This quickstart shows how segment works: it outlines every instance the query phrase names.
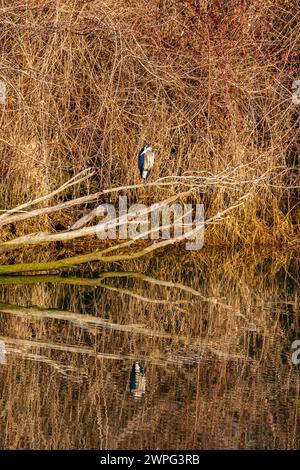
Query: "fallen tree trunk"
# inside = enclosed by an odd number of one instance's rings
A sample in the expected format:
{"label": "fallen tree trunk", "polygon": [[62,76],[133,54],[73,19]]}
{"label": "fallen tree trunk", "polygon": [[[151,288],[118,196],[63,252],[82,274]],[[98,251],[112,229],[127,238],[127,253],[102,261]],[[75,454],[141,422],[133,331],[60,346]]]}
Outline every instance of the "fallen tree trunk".
{"label": "fallen tree trunk", "polygon": [[[268,172],[255,179],[246,181],[235,180],[233,177],[238,168],[224,171],[221,175],[202,174],[166,177],[145,185],[143,184],[111,188],[72,200],[45,207],[35,207],[56,196],[72,186],[80,183],[91,177],[93,173],[88,170],[80,173],[59,188],[49,194],[20,205],[13,209],[2,211],[0,218],[0,227],[12,223],[16,223],[77,205],[97,200],[103,195],[122,192],[133,189],[155,187],[161,188],[170,186],[174,188],[175,195],[144,208],[135,210],[128,214],[117,216],[108,222],[101,222],[94,225],[87,226],[97,215],[98,209],[104,206],[97,206],[72,225],[69,230],[53,233],[42,232],[32,233],[0,243],[0,252],[4,253],[11,250],[28,246],[36,246],[53,242],[63,242],[98,235],[109,229],[115,229],[132,222],[137,224],[137,219],[147,216],[153,212],[178,201],[184,201],[187,196],[196,195],[200,192],[205,192],[206,188],[225,186],[241,194],[230,206],[209,218],[196,227],[178,236],[171,238],[154,241],[152,235],[159,230],[174,228],[176,222],[182,222],[184,216],[182,215],[171,223],[162,227],[154,228],[123,242],[118,240],[108,248],[63,259],[39,263],[32,263],[8,265],[0,265],[0,275],[10,274],[22,272],[50,271],[77,266],[84,263],[95,261],[99,261],[107,263],[137,259],[174,244],[186,240],[190,240],[207,225],[218,223],[223,220],[233,211],[244,204],[245,200],[253,194],[255,189],[270,176]],[[150,234],[152,239],[149,245],[142,248],[138,247],[133,251],[132,246]],[[186,189],[181,192],[180,187]]]}
{"label": "fallen tree trunk", "polygon": [[[76,228],[70,231],[59,232],[52,234],[44,232],[33,233],[2,243],[0,247],[3,252],[7,248],[17,248],[21,246],[36,245],[59,241],[67,241],[92,235],[96,235],[105,230],[105,223],[102,227],[99,224],[94,226],[80,228],[76,229],[77,225],[75,224],[72,226]],[[110,229],[118,227],[135,219],[150,213],[151,211],[159,209],[167,204],[174,202],[180,197],[184,197],[192,193],[194,189],[171,197],[151,206],[151,207],[144,210],[138,210],[128,215],[127,214],[121,217],[114,219],[109,225]],[[92,217],[96,216],[97,211],[97,207],[88,214],[88,215],[79,220],[84,219],[84,224],[90,221]]]}
{"label": "fallen tree trunk", "polygon": [[[111,250],[116,250],[127,247],[137,241],[140,237],[128,241],[124,243],[120,243],[107,249],[95,251],[96,252],[71,257],[60,260],[52,261],[41,263],[31,263],[8,265],[4,265],[0,266],[0,275],[10,274],[22,272],[47,271],[56,270],[69,267],[74,267],[89,262],[100,261],[104,263],[110,263],[118,261],[123,261],[137,259],[152,253],[157,250],[174,244],[187,239],[188,239],[201,229],[199,226],[180,236],[152,243],[148,246],[139,251],[128,253],[110,254]],[[206,225],[212,224],[218,222],[224,218],[227,214],[243,204],[246,199],[249,198],[252,193],[251,191],[237,200],[236,203],[228,208],[212,217],[203,223],[202,228]]]}

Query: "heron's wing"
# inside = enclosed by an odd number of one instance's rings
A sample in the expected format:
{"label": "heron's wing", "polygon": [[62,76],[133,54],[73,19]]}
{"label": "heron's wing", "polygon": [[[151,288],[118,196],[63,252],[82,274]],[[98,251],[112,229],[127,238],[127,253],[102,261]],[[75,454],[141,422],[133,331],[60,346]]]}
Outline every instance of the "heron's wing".
{"label": "heron's wing", "polygon": [[154,152],[150,150],[147,150],[145,153],[143,169],[146,170],[151,170],[154,164]]}
{"label": "heron's wing", "polygon": [[142,176],[143,169],[144,163],[144,154],[140,154],[139,157],[138,162],[138,166],[141,176]]}

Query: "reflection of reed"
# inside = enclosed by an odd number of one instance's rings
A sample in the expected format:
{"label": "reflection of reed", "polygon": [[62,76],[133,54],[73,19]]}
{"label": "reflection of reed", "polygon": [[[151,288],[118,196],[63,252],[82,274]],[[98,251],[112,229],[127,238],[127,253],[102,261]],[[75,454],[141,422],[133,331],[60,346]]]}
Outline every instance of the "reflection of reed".
{"label": "reflection of reed", "polygon": [[[190,364],[195,364],[200,361],[203,360],[211,354],[217,358],[221,358],[230,361],[238,361],[243,358],[239,355],[231,355],[217,349],[211,344],[198,344],[195,342],[190,345],[196,347],[196,352],[191,347],[191,351],[186,350],[184,354],[180,354],[175,352],[171,353],[156,352],[154,356],[148,356],[124,354],[115,354],[99,352],[91,348],[83,346],[64,345],[62,344],[38,341],[0,336],[0,341],[4,342],[7,348],[7,351],[14,352],[17,351],[11,349],[11,345],[19,346],[25,349],[45,349],[57,351],[87,355],[96,358],[96,359],[140,361],[152,363],[158,365],[175,364],[179,365]],[[140,333],[141,332],[145,334],[145,331],[133,327],[132,332]],[[169,337],[166,335],[161,335],[157,334],[154,336]],[[114,329],[118,329],[114,325]]]}
{"label": "reflection of reed", "polygon": [[211,298],[203,296],[199,291],[181,283],[172,282],[158,279],[138,272],[114,271],[101,273],[97,278],[89,279],[91,278],[73,277],[64,277],[53,275],[25,276],[1,276],[1,284],[16,285],[33,283],[34,284],[42,282],[47,283],[88,286],[105,288],[129,295],[146,302],[161,303],[171,303],[178,304],[190,303],[186,298],[178,301],[170,301],[155,299],[150,299],[139,295],[124,289],[116,288],[107,284],[103,283],[103,280],[110,278],[131,278],[136,279],[159,286],[170,288],[187,293],[200,298],[203,301],[208,302],[228,308],[233,308],[229,305],[225,304],[218,299],[213,297]]}
{"label": "reflection of reed", "polygon": [[145,328],[141,325],[136,324],[132,325],[124,325],[110,322],[106,319],[86,314],[80,314],[61,310],[37,308],[38,307],[22,307],[14,305],[0,303],[0,312],[12,314],[25,318],[32,317],[41,319],[45,318],[70,321],[80,327],[87,326],[106,328],[126,332],[133,332],[144,335],[164,337],[165,338],[173,337],[171,335]]}
{"label": "reflection of reed", "polygon": [[45,364],[51,367],[55,371],[61,374],[69,380],[77,382],[82,380],[83,378],[87,378],[87,374],[84,372],[73,366],[69,365],[60,364],[44,355],[33,353],[27,352],[28,344],[16,341],[10,338],[3,338],[7,346],[7,353],[21,356],[23,359],[35,362],[40,362]]}
{"label": "reflection of reed", "polygon": [[[106,319],[86,314],[80,314],[72,312],[49,309],[45,309],[34,307],[22,307],[14,305],[0,303],[0,312],[8,314],[12,314],[28,320],[29,317],[41,319],[52,319],[70,321],[80,328],[98,327],[105,328],[122,332],[127,332],[154,337],[170,339],[177,343],[186,344],[187,348],[184,355],[180,355],[179,353],[173,352],[172,356],[166,356],[162,355],[158,362],[161,364],[165,361],[170,362],[176,362],[180,364],[193,363],[205,358],[206,355],[210,353],[217,357],[229,360],[240,360],[242,355],[231,355],[220,350],[211,342],[200,341],[199,339],[193,340],[184,336],[174,335],[145,328],[141,325],[136,324],[126,325],[110,322]],[[121,360],[124,359],[132,359],[137,360],[136,357],[116,355],[100,356],[87,348],[79,347],[57,345],[41,344],[34,342],[24,342],[24,345],[28,344],[34,346],[62,350],[68,352],[74,352],[86,354],[95,354],[95,357],[103,357]],[[143,360],[153,362],[153,358],[142,357]],[[10,338],[11,341],[21,341]],[[140,300],[141,296],[135,296]],[[158,363],[156,358],[154,362]]]}
{"label": "reflection of reed", "polygon": [[[124,266],[126,273],[101,273],[95,278],[48,276],[4,278],[1,292],[0,337],[10,349],[23,352],[9,352],[6,365],[0,367],[0,393],[6,406],[1,404],[0,441],[3,448],[166,448],[170,449],[191,448],[298,448],[300,444],[297,401],[299,386],[299,371],[289,362],[290,346],[299,328],[298,307],[299,289],[292,277],[299,281],[299,263],[296,257],[280,253],[275,262],[250,254],[241,263],[241,253],[226,254],[219,252],[193,259],[189,256],[159,258],[143,265],[133,264]],[[145,364],[147,384],[143,400],[135,401],[129,387],[130,372],[135,361]],[[128,290],[143,297],[171,301],[188,300],[183,310],[180,305],[168,303],[155,304],[124,294],[122,290]],[[59,370],[46,361],[53,361],[56,365],[69,367],[70,371]],[[138,268],[149,273],[150,281],[137,272]],[[180,289],[179,285],[196,290],[200,295]],[[114,291],[105,288],[106,282],[120,290]]]}
{"label": "reflection of reed", "polygon": [[[98,352],[91,348],[83,346],[74,346],[55,343],[36,341],[0,336],[0,340],[5,343],[8,351],[13,352],[20,352],[20,349],[14,349],[14,347],[21,348],[25,351],[33,349],[43,349],[85,355],[98,359],[114,360],[119,361],[127,360],[132,361],[138,361],[149,362],[158,365],[164,365],[168,363],[179,363],[183,364],[189,362],[189,359],[185,357],[181,358],[176,357],[176,358],[160,355],[156,355],[155,357],[147,356],[143,356],[114,354]],[[32,353],[30,357],[35,357]],[[41,358],[43,356],[37,356]]]}

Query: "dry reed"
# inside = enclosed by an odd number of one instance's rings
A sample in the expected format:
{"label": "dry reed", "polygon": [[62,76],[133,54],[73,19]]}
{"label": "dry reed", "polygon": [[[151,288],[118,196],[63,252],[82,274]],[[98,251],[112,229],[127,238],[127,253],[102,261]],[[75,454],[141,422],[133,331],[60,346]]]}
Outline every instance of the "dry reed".
{"label": "dry reed", "polygon": [[[154,0],[144,1],[130,0],[60,1],[32,0],[28,2],[2,0],[0,4],[1,22],[1,50],[0,79],[6,82],[8,95],[7,104],[0,107],[0,200],[1,208],[7,209],[48,193],[83,169],[92,168],[97,172],[92,179],[68,190],[64,196],[57,196],[57,203],[116,186],[133,185],[139,181],[136,161],[138,149],[148,140],[155,148],[157,156],[153,177],[178,176],[231,173],[237,181],[253,180],[268,172],[270,176],[256,191],[254,197],[222,223],[209,229],[209,241],[214,244],[264,244],[292,242],[299,236],[299,179],[298,175],[299,145],[299,110],[291,101],[291,84],[299,72],[299,12],[296,0],[260,0],[194,1]],[[73,208],[67,213],[46,214],[35,220],[2,228],[2,238],[10,238],[12,232],[22,236],[27,230],[47,230],[73,223],[81,214]],[[208,217],[227,208],[241,194],[221,184],[209,188],[198,196],[205,205]],[[160,187],[129,191],[130,200],[150,203],[161,199]],[[174,187],[164,188],[164,198],[173,193]]]}

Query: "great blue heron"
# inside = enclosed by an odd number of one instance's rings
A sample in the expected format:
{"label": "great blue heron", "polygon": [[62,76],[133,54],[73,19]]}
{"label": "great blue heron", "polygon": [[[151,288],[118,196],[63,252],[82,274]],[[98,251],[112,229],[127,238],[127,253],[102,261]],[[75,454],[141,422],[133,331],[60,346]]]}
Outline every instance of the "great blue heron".
{"label": "great blue heron", "polygon": [[148,144],[146,144],[142,149],[139,154],[138,162],[138,166],[140,173],[141,176],[144,182],[145,183],[150,174],[153,167],[155,158],[155,154],[153,148]]}
{"label": "great blue heron", "polygon": [[300,104],[300,80],[294,80],[292,84],[292,100],[293,104],[298,105]]}

